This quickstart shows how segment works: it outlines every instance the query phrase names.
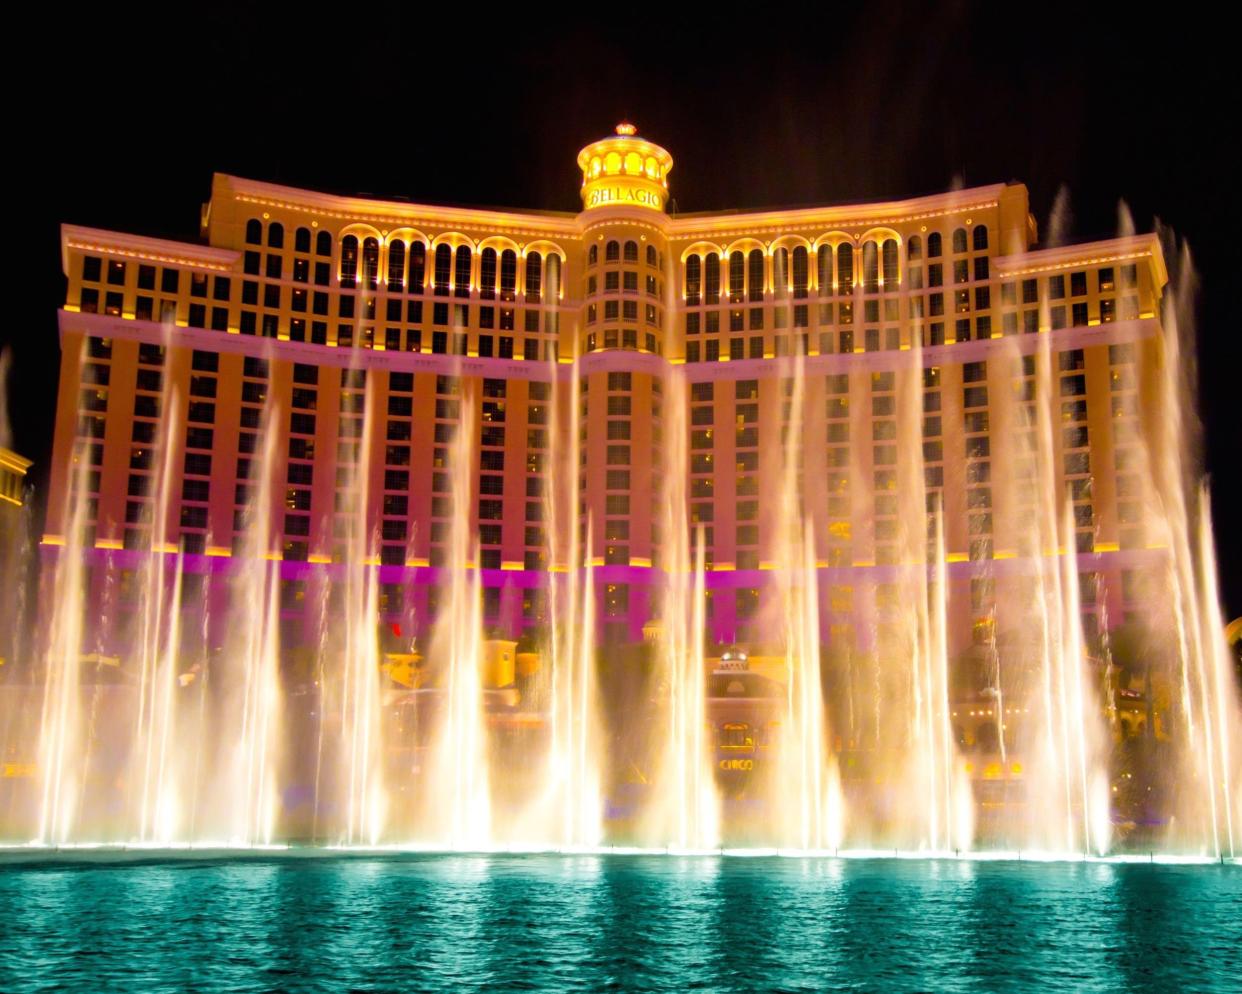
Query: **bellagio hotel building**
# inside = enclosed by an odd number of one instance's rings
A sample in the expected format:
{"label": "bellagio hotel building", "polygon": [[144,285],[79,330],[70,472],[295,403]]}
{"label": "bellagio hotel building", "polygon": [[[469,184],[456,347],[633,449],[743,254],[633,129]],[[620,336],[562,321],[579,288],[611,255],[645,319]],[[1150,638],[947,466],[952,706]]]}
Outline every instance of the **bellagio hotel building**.
{"label": "bellagio hotel building", "polygon": [[[316,590],[350,555],[342,520],[358,465],[370,466],[367,513],[383,618],[427,630],[448,575],[454,441],[460,423],[470,427],[470,511],[487,628],[508,639],[546,623],[548,583],[564,569],[592,568],[603,639],[636,642],[660,611],[663,482],[683,472],[688,515],[705,536],[708,636],[721,643],[762,641],[765,598],[774,596],[778,522],[795,363],[802,365],[799,472],[804,510],[814,529],[824,637],[866,641],[893,602],[901,552],[899,384],[922,377],[918,438],[927,500],[943,506],[954,646],[976,637],[1007,574],[1022,567],[1017,534],[1030,527],[1030,507],[1011,499],[1026,447],[1003,398],[1033,396],[1037,362],[1050,366],[1057,482],[1070,495],[1086,624],[1126,616],[1146,555],[1133,450],[1160,350],[1159,309],[1166,272],[1157,238],[1146,235],[1040,249],[1025,186],[1009,183],[897,201],[790,209],[669,213],[670,154],[625,126],[580,151],[582,211],[487,210],[335,196],[216,174],[196,244],[65,225],[60,243],[68,290],[59,317],[62,353],[45,547],[68,545],[67,493],[84,487],[85,547],[96,598],[110,580],[122,606],[147,555],[183,553],[186,603],[199,604],[245,553],[245,524],[261,453],[276,451],[275,532],[268,558],[279,560],[284,639],[311,639]],[[547,491],[559,460],[574,475],[585,547],[577,563],[552,562]],[[171,499],[161,529],[154,523],[160,474]]]}

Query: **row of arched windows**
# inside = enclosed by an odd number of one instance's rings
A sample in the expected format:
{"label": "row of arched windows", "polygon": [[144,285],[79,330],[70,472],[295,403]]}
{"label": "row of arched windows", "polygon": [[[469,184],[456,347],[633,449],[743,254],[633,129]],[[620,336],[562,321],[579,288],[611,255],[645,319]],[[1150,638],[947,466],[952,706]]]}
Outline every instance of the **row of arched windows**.
{"label": "row of arched windows", "polygon": [[[806,246],[799,245],[792,248],[781,246],[769,253],[761,248],[731,251],[723,265],[728,284],[723,289],[729,303],[762,302],[769,291],[776,299],[806,297],[810,295],[810,252]],[[816,288],[820,296],[852,293],[857,280],[865,293],[875,293],[898,286],[901,278],[898,240],[889,238],[882,240],[868,240],[861,245],[861,272],[856,271],[856,253],[852,243],[823,244],[816,251]],[[714,305],[722,302],[722,257],[714,251],[701,255],[690,255],[685,262],[685,298],[687,306]],[[988,231],[986,225],[976,225],[971,240],[963,227],[952,233],[952,252],[965,253],[971,244],[976,252],[988,249]],[[907,258],[914,261],[923,259],[924,245],[922,237],[915,234],[907,242]],[[943,255],[941,233],[933,232],[927,236],[926,251],[928,259]],[[771,273],[768,279],[767,258],[771,258]]]}
{"label": "row of arched windows", "polygon": [[[958,228],[953,231],[951,238],[951,245],[953,254],[960,254],[968,251],[968,245],[972,246],[974,251],[982,251],[988,249],[988,229],[986,225],[974,225],[972,234],[969,239],[965,228]],[[942,235],[938,231],[927,234],[926,252],[927,258],[936,258],[942,256]],[[920,235],[913,235],[907,241],[907,256],[911,261],[923,258],[923,241]]]}
{"label": "row of arched windows", "polygon": [[[431,288],[436,296],[470,297],[474,284],[474,253],[468,245],[451,246],[443,242],[433,252]],[[478,291],[481,299],[518,300],[519,259],[516,250],[486,247],[478,255]],[[366,289],[377,289],[380,252],[379,239],[368,237],[359,242],[357,236],[347,235],[341,242],[340,284],[349,289],[361,282]],[[522,259],[522,296],[527,303],[552,303],[559,300],[562,262],[558,254],[545,256],[533,250]],[[408,244],[396,239],[388,247],[387,284],[390,290],[401,292],[408,286],[412,293],[421,293],[426,281],[426,247],[419,240]]]}
{"label": "row of arched windows", "polygon": [[[285,235],[284,226],[278,222],[271,222],[267,227],[266,245],[270,248],[279,249],[284,247]],[[258,218],[252,218],[246,223],[246,244],[257,245],[264,244],[263,224]],[[310,228],[300,227],[294,231],[294,251],[310,254],[312,242],[312,233]],[[332,236],[327,230],[320,230],[315,237],[315,254],[322,256],[330,256],[332,252]]]}
{"label": "row of arched windows", "polygon": [[[771,255],[771,280],[767,278],[767,253],[759,248],[729,252],[727,263],[727,286],[723,289],[729,303],[762,302],[769,289],[775,299],[809,297],[812,288],[810,278],[810,255],[806,246],[778,247]],[[816,288],[821,296],[852,292],[856,281],[854,247],[848,242],[835,246],[824,244],[816,252]],[[687,306],[714,305],[722,302],[722,260],[716,252],[709,252],[704,256],[690,255],[685,263],[685,295]],[[897,285],[900,276],[897,240],[887,239],[881,244],[871,240],[862,246],[862,283],[865,292],[872,293]]]}
{"label": "row of arched windows", "polygon": [[[639,258],[639,243],[631,239],[623,243],[616,240],[610,240],[605,245],[605,262],[637,262]],[[653,268],[659,268],[659,254],[655,246],[648,244],[645,255],[647,265]],[[587,262],[588,266],[595,266],[599,260],[599,244],[589,245]]]}

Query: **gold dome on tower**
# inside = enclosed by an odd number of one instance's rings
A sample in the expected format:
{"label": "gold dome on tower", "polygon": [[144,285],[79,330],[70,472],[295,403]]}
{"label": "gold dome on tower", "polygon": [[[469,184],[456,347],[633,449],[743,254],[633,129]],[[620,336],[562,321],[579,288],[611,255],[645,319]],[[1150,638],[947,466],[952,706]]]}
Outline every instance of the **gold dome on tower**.
{"label": "gold dome on tower", "polygon": [[667,150],[638,136],[636,125],[622,121],[615,127],[615,135],[595,142],[583,148],[578,155],[578,164],[584,175],[581,192],[584,209],[630,206],[657,211],[664,211],[668,193],[668,173],[672,170],[673,158]]}

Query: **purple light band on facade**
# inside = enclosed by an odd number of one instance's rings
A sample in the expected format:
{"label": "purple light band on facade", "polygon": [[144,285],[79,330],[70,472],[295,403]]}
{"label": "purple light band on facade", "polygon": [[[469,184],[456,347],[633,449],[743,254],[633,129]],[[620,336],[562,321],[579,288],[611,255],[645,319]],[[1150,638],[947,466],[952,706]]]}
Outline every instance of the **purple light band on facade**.
{"label": "purple light band on facade", "polygon": [[[169,330],[159,322],[62,311],[58,312],[61,335],[68,320],[99,337],[119,338],[159,345],[169,344],[168,331],[173,331],[172,344],[191,348],[333,367],[544,381],[571,377],[572,363],[486,358],[327,346],[176,326]],[[1159,333],[1159,322],[1153,317],[1097,325],[924,347],[918,350],[898,350],[806,356],[800,360],[807,375],[863,370],[886,371],[910,367],[917,357],[923,367],[984,360],[999,352],[1015,349],[1022,355],[1036,354],[1046,341],[1052,352],[1104,344],[1116,344],[1146,339]],[[797,361],[792,355],[774,358],[688,363],[682,367],[689,382],[722,381],[768,376],[782,364]],[[587,354],[578,359],[580,373],[628,371],[663,375],[671,364],[660,355],[614,348]]]}

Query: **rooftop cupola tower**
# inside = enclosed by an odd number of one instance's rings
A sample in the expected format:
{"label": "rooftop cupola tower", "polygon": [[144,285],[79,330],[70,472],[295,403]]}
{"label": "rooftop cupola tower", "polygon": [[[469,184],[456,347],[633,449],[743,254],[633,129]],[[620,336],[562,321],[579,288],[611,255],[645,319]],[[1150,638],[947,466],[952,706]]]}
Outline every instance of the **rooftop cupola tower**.
{"label": "rooftop cupola tower", "polygon": [[665,210],[668,194],[668,173],[672,170],[673,160],[668,150],[637,136],[635,125],[623,122],[616,126],[615,135],[592,143],[580,151],[577,161],[583,175],[581,192],[584,211],[605,207],[632,206],[661,212]]}

